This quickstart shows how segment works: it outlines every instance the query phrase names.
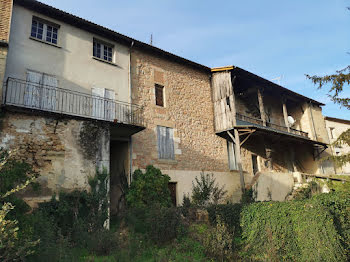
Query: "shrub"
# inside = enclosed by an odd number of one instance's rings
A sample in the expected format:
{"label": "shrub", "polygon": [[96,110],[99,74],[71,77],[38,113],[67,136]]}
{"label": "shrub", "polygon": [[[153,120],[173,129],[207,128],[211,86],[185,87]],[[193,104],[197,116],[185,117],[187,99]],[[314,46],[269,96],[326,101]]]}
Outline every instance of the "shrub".
{"label": "shrub", "polygon": [[147,238],[158,244],[169,242],[184,233],[185,227],[182,221],[181,217],[180,210],[175,207],[165,207],[158,204],[153,206],[143,207],[137,207],[129,210],[127,217],[128,224],[136,231],[134,232],[145,234]]}
{"label": "shrub", "polygon": [[204,174],[204,172],[201,172],[200,177],[201,178],[195,177],[195,182],[196,183],[192,182],[192,201],[193,201],[195,205],[202,206],[206,206],[211,203],[217,204],[225,195],[227,192],[224,188],[224,186],[221,187],[217,184],[213,174]]}
{"label": "shrub", "polygon": [[192,206],[191,201],[189,197],[189,196],[184,195],[183,198],[183,202],[181,207],[181,211],[184,217],[188,217],[190,210],[190,209]]}
{"label": "shrub", "polygon": [[233,234],[228,231],[226,225],[221,221],[220,216],[216,216],[216,226],[208,231],[206,238],[204,240],[204,246],[207,254],[217,260],[223,261],[226,260],[231,260],[233,257],[232,243],[233,241]]}
{"label": "shrub", "polygon": [[160,170],[151,165],[146,167],[146,172],[144,173],[140,170],[135,170],[133,176],[133,180],[127,193],[126,198],[129,207],[144,207],[156,204],[160,204],[162,206],[170,206],[171,204],[170,192],[168,188],[168,184],[171,178],[167,175],[162,174]]}
{"label": "shrub", "polygon": [[[339,233],[339,230],[346,229],[350,223],[344,219],[348,218],[349,206],[349,201],[342,201],[339,196],[331,194],[324,194],[310,199],[301,201],[256,203],[243,207],[241,220],[242,234],[246,252],[250,259],[256,260],[289,261],[346,261],[346,250],[350,247],[343,241],[344,237]],[[344,221],[338,223],[337,220]],[[349,199],[349,193],[346,198]]]}
{"label": "shrub", "polygon": [[212,205],[207,208],[207,209],[209,216],[209,220],[212,225],[214,225],[217,223],[216,219],[218,216],[221,218],[222,222],[226,224],[227,225],[230,232],[234,232],[234,235],[238,236],[241,232],[240,224],[240,220],[242,205],[240,204],[224,204],[220,205]]}

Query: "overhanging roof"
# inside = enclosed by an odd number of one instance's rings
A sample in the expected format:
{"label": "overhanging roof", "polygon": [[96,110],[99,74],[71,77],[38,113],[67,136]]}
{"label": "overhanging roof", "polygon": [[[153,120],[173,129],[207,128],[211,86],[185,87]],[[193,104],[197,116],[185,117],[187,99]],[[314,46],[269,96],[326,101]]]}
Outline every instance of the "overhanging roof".
{"label": "overhanging roof", "polygon": [[312,102],[312,103],[321,106],[322,106],[326,105],[313,99],[302,95],[286,88],[266,79],[259,76],[255,74],[236,66],[231,65],[231,66],[220,67],[212,68],[211,70],[212,72],[227,71],[231,71],[236,75],[241,76],[245,78],[248,78],[268,87],[276,88],[277,89],[283,93],[287,94],[291,96],[297,97],[307,101]]}
{"label": "overhanging roof", "polygon": [[350,120],[337,118],[325,116],[325,119],[331,121],[338,122],[346,124],[350,124]]}

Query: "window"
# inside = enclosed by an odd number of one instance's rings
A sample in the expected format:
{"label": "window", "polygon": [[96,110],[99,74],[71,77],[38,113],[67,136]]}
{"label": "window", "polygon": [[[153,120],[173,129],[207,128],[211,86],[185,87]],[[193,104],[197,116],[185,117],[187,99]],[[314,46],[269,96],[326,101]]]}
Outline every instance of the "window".
{"label": "window", "polygon": [[157,131],[158,149],[158,153],[159,159],[174,159],[174,148],[173,133],[173,129],[168,127],[158,126],[157,127]]}
{"label": "window", "polygon": [[156,105],[163,107],[164,107],[164,86],[163,86],[156,84],[155,87],[155,93]]}
{"label": "window", "polygon": [[229,169],[232,170],[237,170],[236,158],[235,153],[235,147],[233,143],[234,142],[227,141],[228,160],[229,164]]}
{"label": "window", "polygon": [[105,44],[95,39],[94,38],[93,45],[93,56],[104,60],[110,62],[112,62],[113,54],[113,49],[112,45]]}
{"label": "window", "polygon": [[31,33],[31,37],[54,44],[57,44],[58,38],[58,26],[51,25],[48,21],[48,23],[43,22],[42,20],[37,18],[33,18],[32,23]]}

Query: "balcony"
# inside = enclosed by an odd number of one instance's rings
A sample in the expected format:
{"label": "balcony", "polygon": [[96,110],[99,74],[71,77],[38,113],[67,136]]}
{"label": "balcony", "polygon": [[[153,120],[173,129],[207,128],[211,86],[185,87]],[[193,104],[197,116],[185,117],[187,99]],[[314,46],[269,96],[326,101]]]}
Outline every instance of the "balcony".
{"label": "balcony", "polygon": [[236,116],[237,122],[237,126],[247,125],[252,125],[269,130],[274,131],[276,131],[299,136],[306,138],[309,138],[307,133],[296,129],[290,128],[289,129],[285,126],[282,126],[267,122],[265,127],[263,124],[263,121],[260,119],[258,119],[248,116],[237,113]]}
{"label": "balcony", "polygon": [[142,107],[132,104],[74,91],[67,89],[60,88],[34,83],[28,81],[12,78],[8,78],[4,86],[3,95],[4,93],[4,99],[3,104],[18,107],[56,113],[72,116],[111,122],[126,125],[130,125],[140,127],[144,127],[143,118],[143,111]]}

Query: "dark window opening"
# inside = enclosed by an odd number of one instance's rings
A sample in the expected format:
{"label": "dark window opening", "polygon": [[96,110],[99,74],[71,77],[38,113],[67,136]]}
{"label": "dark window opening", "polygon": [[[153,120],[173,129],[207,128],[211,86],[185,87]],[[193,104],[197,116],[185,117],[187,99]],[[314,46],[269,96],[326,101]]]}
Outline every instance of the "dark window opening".
{"label": "dark window opening", "polygon": [[155,91],[156,105],[164,107],[164,87],[160,85],[156,84],[155,87]]}
{"label": "dark window opening", "polygon": [[176,198],[176,184],[178,183],[174,182],[170,182],[169,181],[168,186],[170,192],[171,200],[172,204],[176,207],[177,203]]}
{"label": "dark window opening", "polygon": [[230,105],[230,101],[229,97],[226,97],[226,103],[230,108],[231,106]]}

